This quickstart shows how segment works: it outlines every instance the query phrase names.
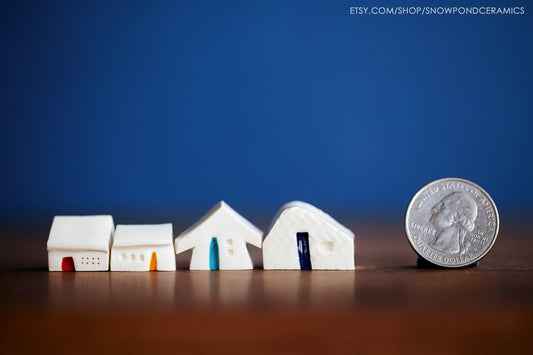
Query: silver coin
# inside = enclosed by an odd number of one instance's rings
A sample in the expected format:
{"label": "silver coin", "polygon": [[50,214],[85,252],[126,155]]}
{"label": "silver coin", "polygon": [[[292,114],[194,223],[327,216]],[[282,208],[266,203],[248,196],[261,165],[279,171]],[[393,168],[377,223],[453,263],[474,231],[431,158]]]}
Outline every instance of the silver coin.
{"label": "silver coin", "polygon": [[494,244],[498,234],[499,226],[499,215],[495,204],[487,192],[477,185],[467,180],[456,178],[444,178],[432,182],[420,189],[411,200],[407,209],[405,220],[405,228],[407,237],[411,245],[418,255],[431,263],[444,267],[454,268],[468,266],[478,261],[488,253]]}

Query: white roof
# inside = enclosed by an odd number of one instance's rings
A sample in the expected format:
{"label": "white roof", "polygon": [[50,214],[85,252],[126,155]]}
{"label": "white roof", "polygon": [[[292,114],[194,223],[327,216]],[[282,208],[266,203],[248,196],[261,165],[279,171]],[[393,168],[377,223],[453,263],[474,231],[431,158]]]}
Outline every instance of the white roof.
{"label": "white roof", "polygon": [[113,247],[141,246],[152,245],[173,245],[172,224],[168,223],[166,224],[148,225],[117,225],[114,237]]}
{"label": "white roof", "polygon": [[244,241],[260,248],[262,239],[262,231],[255,226],[225,203],[224,201],[220,201],[199,220],[176,238],[175,243],[176,254],[194,247],[204,239],[210,240],[214,236],[222,234],[230,235],[236,238],[240,238]]}
{"label": "white roof", "polygon": [[47,250],[81,250],[104,251],[109,251],[110,244],[114,229],[113,217],[109,215],[99,215],[97,216],[56,216],[54,217],[47,245]]}
{"label": "white roof", "polygon": [[310,204],[300,201],[292,201],[282,206],[272,221],[267,232],[264,237],[266,237],[278,219],[284,211],[293,208],[301,208],[307,211],[316,215],[322,219],[326,222],[335,227],[353,239],[354,237],[353,232],[341,224],[332,217],[326,213],[314,206]]}

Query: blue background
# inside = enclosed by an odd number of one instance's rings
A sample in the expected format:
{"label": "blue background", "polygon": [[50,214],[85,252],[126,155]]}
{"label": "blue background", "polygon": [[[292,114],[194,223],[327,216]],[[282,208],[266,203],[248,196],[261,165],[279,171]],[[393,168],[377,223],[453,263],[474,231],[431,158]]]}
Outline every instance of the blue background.
{"label": "blue background", "polygon": [[[350,16],[349,6],[373,5],[436,5],[409,1],[168,1],[20,1],[1,4],[0,75],[1,212],[3,217],[42,216],[65,213],[90,213],[206,210],[222,198],[246,216],[246,209],[263,209],[273,216],[277,208],[287,201],[301,199],[329,211],[395,211],[401,215],[414,192],[433,179],[455,175],[477,182],[491,194],[501,210],[533,210],[532,180],[533,32],[532,9],[522,16]],[[445,2],[437,5],[479,5],[487,2]],[[528,5],[514,1],[494,1],[489,4]]]}

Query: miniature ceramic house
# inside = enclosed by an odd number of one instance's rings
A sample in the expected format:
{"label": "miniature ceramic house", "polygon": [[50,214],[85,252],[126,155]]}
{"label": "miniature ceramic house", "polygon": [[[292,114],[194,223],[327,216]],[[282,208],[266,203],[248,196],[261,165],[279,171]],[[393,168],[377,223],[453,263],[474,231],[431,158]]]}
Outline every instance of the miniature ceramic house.
{"label": "miniature ceramic house", "polygon": [[230,270],[253,269],[252,261],[247,249],[246,242],[260,248],[261,244],[262,231],[253,225],[224,202],[222,200],[196,223],[175,239],[175,248],[177,254],[193,248],[190,266],[190,270]]}
{"label": "miniature ceramic house", "polygon": [[109,268],[109,252],[114,230],[114,225],[112,217],[108,215],[100,216],[56,216],[53,221],[47,245],[50,271],[107,271]]}
{"label": "miniature ceramic house", "polygon": [[263,242],[263,259],[264,269],[295,269],[342,270],[351,270],[355,269],[354,260],[354,236],[352,232],[325,213],[312,205],[296,201],[285,205],[279,210],[272,223]]}
{"label": "miniature ceramic house", "polygon": [[176,270],[176,266],[172,232],[172,224],[151,225],[117,225],[114,237],[114,241],[111,251],[111,271],[149,271],[153,270],[164,271],[169,271]]}

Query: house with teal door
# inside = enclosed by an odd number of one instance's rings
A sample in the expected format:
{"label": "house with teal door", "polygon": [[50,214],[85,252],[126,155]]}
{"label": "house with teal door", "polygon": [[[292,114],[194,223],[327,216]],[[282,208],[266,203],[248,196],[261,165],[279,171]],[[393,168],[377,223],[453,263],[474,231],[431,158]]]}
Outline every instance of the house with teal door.
{"label": "house with teal door", "polygon": [[192,249],[192,255],[190,265],[190,270],[240,270],[253,269],[253,264],[246,243],[261,248],[263,232],[234,210],[222,200],[208,212],[197,222],[177,237],[174,242],[176,254]]}

